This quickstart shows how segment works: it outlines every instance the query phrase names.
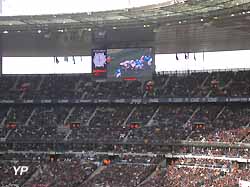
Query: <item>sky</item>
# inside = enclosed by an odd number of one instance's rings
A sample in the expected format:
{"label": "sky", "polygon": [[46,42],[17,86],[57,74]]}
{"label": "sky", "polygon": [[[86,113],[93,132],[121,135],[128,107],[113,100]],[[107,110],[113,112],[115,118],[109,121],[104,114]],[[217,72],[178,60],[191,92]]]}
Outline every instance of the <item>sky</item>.
{"label": "sky", "polygon": [[[201,53],[196,53],[194,59],[194,54],[190,53],[188,59],[185,59],[185,54],[177,54],[179,60],[176,60],[176,54],[156,54],[155,57],[156,72],[169,71],[178,71],[195,70],[199,71],[208,70],[243,69],[250,69],[250,50],[242,50],[240,51],[211,52]],[[91,56],[86,56],[82,57],[75,57],[75,65],[71,56],[68,61],[64,61],[64,57],[58,57],[60,63],[55,63],[53,57],[33,57],[3,57],[2,68],[3,74],[35,74],[74,73],[91,73],[92,68],[91,64]]]}
{"label": "sky", "polygon": [[87,12],[100,11],[110,10],[121,9],[140,6],[145,5],[155,4],[163,2],[170,1],[171,0],[104,0],[106,1],[98,0],[91,0],[89,1],[83,0],[30,0],[3,0],[3,14],[1,14],[5,16],[22,15],[33,15],[48,14],[71,13]]}

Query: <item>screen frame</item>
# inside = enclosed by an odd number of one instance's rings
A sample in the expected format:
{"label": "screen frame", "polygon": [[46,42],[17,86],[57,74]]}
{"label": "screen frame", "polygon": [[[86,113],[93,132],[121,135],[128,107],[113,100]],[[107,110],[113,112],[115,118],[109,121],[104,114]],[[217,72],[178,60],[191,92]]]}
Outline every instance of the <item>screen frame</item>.
{"label": "screen frame", "polygon": [[[91,72],[94,78],[101,79],[107,79],[107,62],[105,65],[103,69],[98,70],[93,67],[95,67],[94,62],[93,60],[95,55],[95,51],[104,51],[106,60],[107,58],[107,49],[103,49],[97,48],[96,49],[92,49],[91,52]],[[99,75],[96,74],[96,71],[106,71],[104,72]]]}

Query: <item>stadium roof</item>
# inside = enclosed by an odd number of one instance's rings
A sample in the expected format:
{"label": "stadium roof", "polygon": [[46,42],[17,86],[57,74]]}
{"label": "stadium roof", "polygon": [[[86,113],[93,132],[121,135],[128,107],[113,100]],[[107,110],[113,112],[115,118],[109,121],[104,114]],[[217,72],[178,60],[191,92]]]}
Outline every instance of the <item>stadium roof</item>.
{"label": "stadium roof", "polygon": [[123,27],[136,26],[140,27],[145,23],[154,25],[166,23],[173,24],[180,20],[191,20],[200,17],[208,18],[214,15],[222,15],[239,10],[244,9],[248,10],[248,4],[250,0],[188,0],[184,3],[173,0],[163,3],[135,8],[118,10],[95,12],[90,12],[71,14],[45,15],[22,16],[4,17],[6,16],[0,17],[0,28],[12,30],[19,29],[33,29],[41,27],[84,27],[82,28],[91,27],[97,27],[118,26]]}
{"label": "stadium roof", "polygon": [[117,10],[97,12],[90,12],[70,14],[46,15],[0,17],[0,32],[37,32],[37,30],[67,31],[81,29],[86,31],[90,31],[108,28],[112,28],[116,30],[129,29],[127,28],[138,29],[151,29],[155,34],[155,39],[154,44],[158,53],[181,51],[199,51],[203,50],[207,51],[220,50],[246,49],[250,48],[249,42],[246,41],[250,36],[250,0],[188,0],[183,3],[178,2],[174,0],[163,3],[135,8],[129,8]]}

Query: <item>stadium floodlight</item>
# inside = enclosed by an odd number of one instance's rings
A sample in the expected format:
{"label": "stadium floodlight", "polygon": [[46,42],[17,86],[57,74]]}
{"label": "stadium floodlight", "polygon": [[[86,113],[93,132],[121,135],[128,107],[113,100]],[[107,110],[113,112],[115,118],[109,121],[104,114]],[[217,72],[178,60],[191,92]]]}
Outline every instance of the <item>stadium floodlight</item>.
{"label": "stadium floodlight", "polygon": [[202,17],[200,21],[203,22],[204,20]]}
{"label": "stadium floodlight", "polygon": [[40,33],[43,31],[39,30],[36,32],[40,34]]}
{"label": "stadium floodlight", "polygon": [[65,31],[63,29],[59,29],[56,31],[63,33]]}
{"label": "stadium floodlight", "polygon": [[2,32],[5,34],[8,34],[8,31],[6,30]]}

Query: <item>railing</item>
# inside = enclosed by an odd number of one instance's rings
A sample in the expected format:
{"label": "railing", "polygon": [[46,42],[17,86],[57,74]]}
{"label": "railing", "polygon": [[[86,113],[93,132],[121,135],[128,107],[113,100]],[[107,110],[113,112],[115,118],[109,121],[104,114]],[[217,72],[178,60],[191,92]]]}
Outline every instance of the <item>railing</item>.
{"label": "railing", "polygon": [[188,75],[194,73],[206,73],[223,72],[233,72],[246,71],[250,71],[250,68],[236,68],[232,69],[212,69],[196,70],[186,70],[178,71],[180,70],[172,71],[162,71],[156,72],[156,75]]}
{"label": "railing", "polygon": [[[149,152],[144,153],[128,152],[121,153],[117,152],[107,151],[100,152],[102,151],[86,151],[82,152],[72,151],[68,151],[60,152],[60,151],[55,153],[57,154],[70,155],[78,155],[76,156],[85,155],[91,157],[98,155],[106,155],[115,156],[113,155],[122,156],[130,156],[143,157],[145,156],[150,157],[163,156],[166,158],[181,158],[185,159],[187,158],[202,159],[221,160],[235,161],[243,163],[250,163],[250,157],[249,159],[240,157],[229,156],[223,155],[219,155],[193,154],[173,153],[160,154]],[[0,154],[31,154],[35,155],[46,154],[53,154],[56,152],[47,151],[19,151],[10,150],[6,151],[1,151]]]}
{"label": "railing", "polygon": [[0,104],[155,104],[176,103],[249,103],[250,101],[250,96],[248,97],[162,97],[144,98],[140,97],[132,99],[117,98],[101,99],[95,98],[97,99],[16,99],[18,100],[4,99],[0,100]]}

